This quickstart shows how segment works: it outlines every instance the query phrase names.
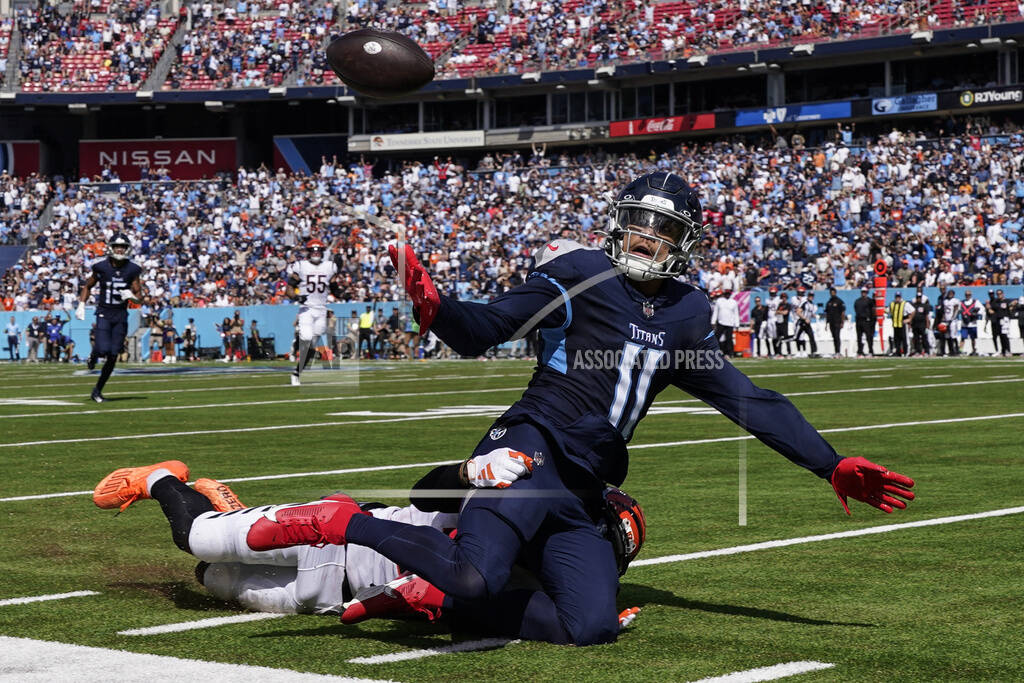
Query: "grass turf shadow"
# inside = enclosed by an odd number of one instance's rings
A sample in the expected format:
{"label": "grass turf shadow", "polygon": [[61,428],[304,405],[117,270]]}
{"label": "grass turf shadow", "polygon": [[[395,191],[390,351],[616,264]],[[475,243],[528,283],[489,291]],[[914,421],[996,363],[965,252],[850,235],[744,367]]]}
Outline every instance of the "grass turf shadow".
{"label": "grass turf shadow", "polygon": [[687,599],[665,591],[638,584],[622,583],[619,595],[619,604],[642,607],[649,604],[660,605],[730,615],[817,626],[834,626],[876,628],[877,624],[854,622],[841,622],[809,618],[778,611],[735,605],[711,603]]}

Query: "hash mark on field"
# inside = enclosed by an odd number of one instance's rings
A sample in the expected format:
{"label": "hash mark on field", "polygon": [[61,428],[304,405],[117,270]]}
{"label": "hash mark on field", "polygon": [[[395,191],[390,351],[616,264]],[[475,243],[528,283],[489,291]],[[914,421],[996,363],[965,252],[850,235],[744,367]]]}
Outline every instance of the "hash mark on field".
{"label": "hash mark on field", "polygon": [[874,375],[861,375],[860,379],[867,379],[884,378],[891,377],[891,374],[876,374]]}
{"label": "hash mark on field", "polygon": [[174,623],[156,626],[118,631],[117,635],[139,636],[181,632],[232,624],[250,622],[283,617],[289,615],[278,613],[247,613],[243,614],[184,622]]}
{"label": "hash mark on field", "polygon": [[731,673],[721,676],[701,679],[693,683],[753,683],[774,680],[809,672],[833,668],[835,664],[813,661],[796,661]]}
{"label": "hash mark on field", "polygon": [[145,654],[55,642],[0,636],[0,649],[4,654],[0,667],[0,680],[23,681],[107,681],[111,680],[172,681],[205,680],[220,683],[249,683],[272,680],[276,683],[385,683],[365,679],[315,674],[275,668],[185,659],[161,655]]}
{"label": "hash mark on field", "polygon": [[1003,375],[999,376],[994,376],[987,378],[991,380],[1002,379],[1016,378],[1019,376],[1017,375]]}
{"label": "hash mark on field", "polygon": [[348,663],[363,664],[376,664],[397,662],[445,654],[476,651],[499,648],[506,645],[521,642],[517,640],[511,640],[499,638],[489,638],[475,641],[466,641],[446,646],[364,657],[358,657],[347,660]]}
{"label": "hash mark on field", "polygon": [[974,513],[922,520],[810,536],[775,540],[751,544],[641,560],[635,560],[630,563],[630,567],[660,564],[729,555],[815,542],[885,533],[898,530],[947,524],[1024,513],[1024,506]]}
{"label": "hash mark on field", "polygon": [[59,600],[75,597],[82,597],[86,596],[99,595],[97,591],[83,590],[57,594],[32,596],[6,599],[0,600],[0,606],[27,604],[37,602]]}
{"label": "hash mark on field", "polygon": [[936,374],[934,375],[925,375],[921,377],[925,379],[938,378],[945,378],[953,376],[949,374]]}

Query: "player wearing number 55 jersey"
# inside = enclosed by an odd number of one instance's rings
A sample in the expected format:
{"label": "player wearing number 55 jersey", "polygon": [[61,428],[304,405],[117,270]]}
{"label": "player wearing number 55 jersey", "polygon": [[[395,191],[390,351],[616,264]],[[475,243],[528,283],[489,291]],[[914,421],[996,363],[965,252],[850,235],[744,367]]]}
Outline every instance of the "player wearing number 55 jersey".
{"label": "player wearing number 55 jersey", "polygon": [[298,320],[299,336],[299,349],[297,365],[291,376],[291,384],[296,386],[300,385],[300,375],[303,368],[313,339],[327,333],[327,304],[328,294],[336,291],[335,277],[338,273],[337,266],[332,260],[324,261],[326,247],[319,239],[313,239],[307,243],[307,258],[290,264],[287,273],[291,296],[301,304]]}
{"label": "player wearing number 55 jersey", "polygon": [[[456,351],[469,356],[538,328],[543,343],[534,376],[520,399],[495,423],[475,450],[476,456],[503,447],[532,457],[532,472],[491,496],[470,496],[461,511],[458,536],[453,540],[434,530],[366,517],[353,508],[326,521],[311,510],[303,524],[294,515],[280,522],[291,542],[354,543],[372,548],[441,588],[461,614],[476,614],[479,627],[516,637],[582,645],[614,641],[619,630],[616,606],[617,571],[612,548],[594,526],[604,483],[620,485],[627,475],[627,443],[657,394],[672,384],[705,401],[795,463],[830,481],[845,507],[847,495],[888,511],[906,506],[895,494],[911,500],[913,481],[862,458],[842,458],[781,394],[756,387],[721,355],[711,324],[711,305],[703,292],[674,278],[682,272],[704,232],[699,198],[680,177],[661,171],[637,178],[618,194],[604,250],[585,248],[574,242],[559,239],[539,249],[527,282],[485,305],[440,297],[411,248],[391,253],[397,269],[403,274],[423,331],[430,328]],[[541,581],[541,590],[503,591],[517,557],[526,562]]]}
{"label": "player wearing number 55 jersey", "polygon": [[99,378],[91,394],[91,399],[99,404],[105,400],[101,393],[113,370],[127,334],[127,305],[129,300],[140,301],[144,297],[140,278],[143,271],[140,266],[130,260],[132,245],[123,234],[114,234],[107,246],[107,257],[93,263],[90,268],[91,272],[80,293],[76,316],[80,320],[85,320],[85,304],[93,287],[99,285],[97,300],[95,342],[88,361],[88,369],[93,370],[99,357],[106,357]]}

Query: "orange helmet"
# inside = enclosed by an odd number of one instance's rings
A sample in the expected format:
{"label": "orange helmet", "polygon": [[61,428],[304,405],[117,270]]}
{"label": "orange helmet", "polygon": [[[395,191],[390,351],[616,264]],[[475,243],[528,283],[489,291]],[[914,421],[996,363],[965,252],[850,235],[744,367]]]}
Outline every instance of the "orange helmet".
{"label": "orange helmet", "polygon": [[306,243],[306,248],[308,253],[307,257],[309,261],[315,264],[319,264],[322,260],[326,249],[326,247],[322,241],[316,238],[315,238]]}

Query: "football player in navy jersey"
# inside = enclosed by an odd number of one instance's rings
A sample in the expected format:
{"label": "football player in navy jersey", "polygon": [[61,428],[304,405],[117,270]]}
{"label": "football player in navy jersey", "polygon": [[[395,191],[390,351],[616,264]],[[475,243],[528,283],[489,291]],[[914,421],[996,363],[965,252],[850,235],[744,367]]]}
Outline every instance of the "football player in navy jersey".
{"label": "football player in navy jersey", "polygon": [[90,273],[80,293],[76,316],[80,320],[85,320],[85,305],[94,286],[99,284],[96,315],[95,340],[88,362],[89,370],[94,369],[100,357],[105,357],[99,378],[91,394],[91,399],[98,403],[104,402],[102,391],[113,370],[127,334],[127,304],[129,300],[141,302],[144,296],[141,281],[142,268],[130,260],[132,246],[127,237],[119,233],[113,236],[107,245],[107,257],[94,262],[90,268]]}
{"label": "football player in navy jersey", "polygon": [[[793,462],[830,481],[848,514],[847,496],[890,512],[914,497],[912,480],[860,457],[841,457],[784,396],[757,387],[722,356],[712,327],[710,302],[703,291],[677,280],[705,231],[698,197],[679,176],[657,171],[634,180],[617,195],[604,249],[590,249],[570,240],[556,240],[538,250],[528,281],[486,304],[463,302],[439,295],[411,248],[389,250],[398,272],[402,273],[423,333],[431,329],[457,352],[471,356],[537,328],[542,341],[537,370],[521,398],[495,422],[472,456],[504,454],[529,465],[507,489],[470,496],[462,509],[456,539],[433,530],[367,517],[351,500],[291,509],[286,515],[268,516],[252,526],[246,541],[255,549],[322,543],[354,543],[374,549],[437,586],[460,615],[477,614],[480,628],[519,638],[583,645],[615,641],[619,630],[615,601],[618,575],[612,548],[594,526],[604,484],[619,486],[627,476],[627,443],[657,395],[671,384],[703,400]],[[543,589],[503,590],[517,557],[537,574]]]}

